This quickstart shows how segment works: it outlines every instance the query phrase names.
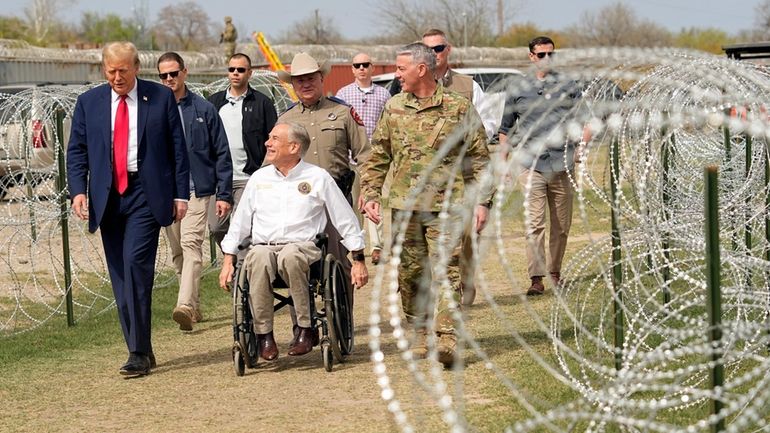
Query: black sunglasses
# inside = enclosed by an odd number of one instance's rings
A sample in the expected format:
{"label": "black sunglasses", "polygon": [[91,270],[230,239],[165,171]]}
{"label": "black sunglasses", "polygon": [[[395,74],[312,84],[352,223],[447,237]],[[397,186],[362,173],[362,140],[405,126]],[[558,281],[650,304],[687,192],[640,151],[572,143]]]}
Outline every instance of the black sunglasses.
{"label": "black sunglasses", "polygon": [[233,73],[237,71],[239,73],[245,73],[247,70],[247,68],[241,67],[229,67],[228,70],[231,73]]}
{"label": "black sunglasses", "polygon": [[446,49],[447,45],[445,44],[440,44],[442,45],[438,45],[431,47],[430,48],[436,53],[440,53],[444,51]]}
{"label": "black sunglasses", "polygon": [[364,62],[360,63],[353,63],[352,65],[354,69],[358,69],[361,67],[368,68],[372,65],[371,64],[370,62]]}
{"label": "black sunglasses", "polygon": [[179,74],[181,71],[179,70],[174,71],[165,73],[159,73],[158,75],[161,80],[165,80],[166,79],[170,76],[172,78],[176,78]]}
{"label": "black sunglasses", "polygon": [[546,55],[550,58],[556,53],[553,51],[549,52],[544,52],[532,53],[540,59],[542,59],[547,56]]}

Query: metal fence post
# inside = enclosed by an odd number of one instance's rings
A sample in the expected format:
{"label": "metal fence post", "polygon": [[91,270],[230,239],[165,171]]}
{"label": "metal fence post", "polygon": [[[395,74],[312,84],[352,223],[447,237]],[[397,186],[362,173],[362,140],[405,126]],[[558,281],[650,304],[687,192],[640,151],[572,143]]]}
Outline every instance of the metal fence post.
{"label": "metal fence post", "polygon": [[617,138],[613,138],[610,148],[612,168],[611,169],[611,210],[612,230],[611,234],[613,267],[612,265],[612,275],[614,314],[614,335],[615,357],[615,366],[618,371],[622,368],[622,352],[624,344],[624,315],[622,301],[622,285],[621,242],[619,228],[619,203],[618,192],[620,175],[619,174],[619,144]]}
{"label": "metal fence post", "polygon": [[63,110],[59,109],[56,113],[56,123],[58,143],[57,152],[58,173],[57,180],[57,186],[60,208],[60,221],[62,233],[63,263],[64,267],[65,293],[68,326],[75,326],[74,317],[72,291],[72,276],[70,256],[69,234],[68,227],[68,215],[69,210],[66,193],[67,189],[65,161],[64,146],[64,127],[63,122],[65,114]]}
{"label": "metal fence post", "polygon": [[[719,232],[718,179],[718,170],[716,166],[708,166],[705,171],[705,226],[706,248],[705,255],[706,261],[707,289],[707,306],[709,317],[709,340],[711,344],[711,359],[713,366],[710,373],[712,391],[721,390],[724,383],[724,367],[722,357],[721,337],[722,333],[721,324],[721,266]],[[723,405],[720,396],[714,395],[712,399],[712,414],[718,417]],[[725,427],[723,418],[718,418],[717,422],[711,426],[711,432],[723,432]]]}

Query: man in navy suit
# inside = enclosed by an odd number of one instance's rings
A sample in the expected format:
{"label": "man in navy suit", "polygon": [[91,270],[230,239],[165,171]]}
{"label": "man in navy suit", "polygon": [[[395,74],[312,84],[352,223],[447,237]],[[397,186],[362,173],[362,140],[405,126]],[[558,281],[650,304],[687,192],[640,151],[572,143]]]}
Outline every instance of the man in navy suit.
{"label": "man in navy suit", "polygon": [[115,42],[105,45],[102,54],[103,70],[108,83],[81,94],[76,103],[67,155],[68,182],[73,211],[82,220],[88,219],[90,233],[100,229],[108,268],[124,337],[130,356],[119,372],[126,376],[138,376],[148,374],[155,363],[151,342],[151,299],[156,255],[160,228],[184,217],[189,197],[189,166],[183,130],[177,105],[171,90],[164,86],[136,78],[140,65],[137,48],[129,42]]}

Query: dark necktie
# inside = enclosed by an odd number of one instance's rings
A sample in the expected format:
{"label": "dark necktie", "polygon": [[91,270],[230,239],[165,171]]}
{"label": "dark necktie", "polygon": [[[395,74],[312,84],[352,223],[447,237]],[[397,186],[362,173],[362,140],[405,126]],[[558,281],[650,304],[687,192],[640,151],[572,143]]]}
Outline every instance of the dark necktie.
{"label": "dark necktie", "polygon": [[126,99],[127,95],[121,95],[116,114],[115,120],[113,142],[113,166],[115,187],[120,194],[123,194],[127,188],[128,184],[127,160],[128,154],[129,124],[128,109]]}

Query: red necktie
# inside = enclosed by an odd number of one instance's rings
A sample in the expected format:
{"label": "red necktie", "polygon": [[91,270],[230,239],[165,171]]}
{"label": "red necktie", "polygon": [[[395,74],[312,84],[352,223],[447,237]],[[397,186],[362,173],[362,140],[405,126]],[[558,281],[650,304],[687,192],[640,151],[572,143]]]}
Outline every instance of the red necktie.
{"label": "red necktie", "polygon": [[113,146],[113,166],[115,187],[120,194],[124,193],[128,185],[128,174],[127,167],[128,149],[129,127],[128,107],[126,101],[127,95],[121,95],[116,114],[114,127]]}

